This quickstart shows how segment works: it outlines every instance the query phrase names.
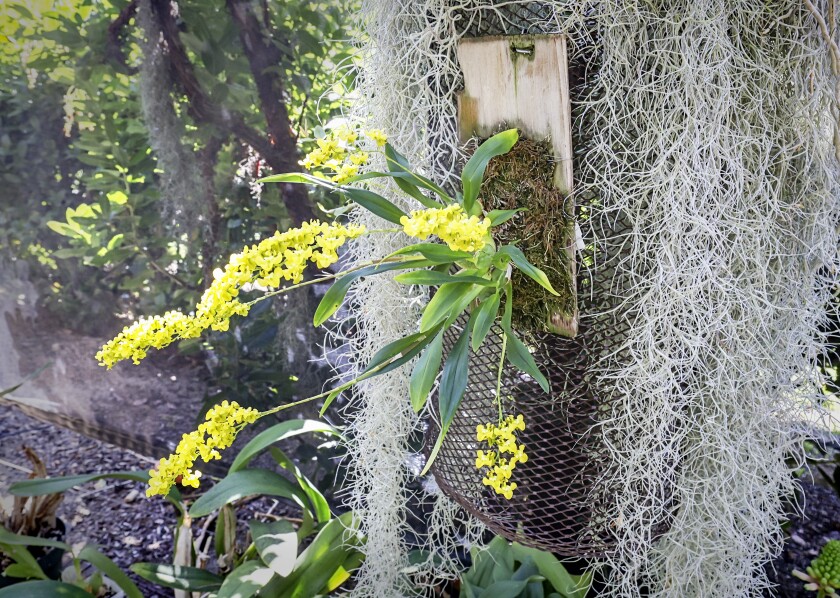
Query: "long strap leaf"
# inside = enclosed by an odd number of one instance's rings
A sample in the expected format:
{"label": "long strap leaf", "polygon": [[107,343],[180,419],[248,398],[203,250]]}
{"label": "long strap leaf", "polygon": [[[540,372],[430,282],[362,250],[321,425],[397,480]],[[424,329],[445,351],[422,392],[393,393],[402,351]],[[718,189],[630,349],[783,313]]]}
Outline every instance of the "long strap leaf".
{"label": "long strap leaf", "polygon": [[316,309],[313,321],[314,326],[320,326],[336,312],[343,302],[352,283],[358,278],[395,270],[411,268],[424,268],[435,264],[429,260],[418,259],[396,262],[388,262],[369,266],[345,274],[336,279],[332,286],[326,292]]}
{"label": "long strap leaf", "polygon": [[420,475],[425,475],[429,470],[441,448],[444,439],[453,421],[466,390],[469,376],[469,340],[473,319],[471,318],[448,355],[441,376],[438,398],[440,421],[440,433],[423,470]]}

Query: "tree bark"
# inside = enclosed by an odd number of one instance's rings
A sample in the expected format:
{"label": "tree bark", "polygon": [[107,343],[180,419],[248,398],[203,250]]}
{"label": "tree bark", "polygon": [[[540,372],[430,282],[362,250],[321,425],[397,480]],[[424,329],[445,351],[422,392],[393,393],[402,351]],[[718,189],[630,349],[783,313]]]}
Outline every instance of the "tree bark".
{"label": "tree bark", "polygon": [[[241,34],[252,72],[259,72],[260,76],[254,75],[262,107],[265,114],[269,135],[265,135],[248,125],[240,113],[214,104],[202,88],[195,74],[193,66],[180,39],[179,30],[171,9],[171,0],[151,0],[151,4],[160,26],[167,49],[173,77],[189,100],[188,109],[190,115],[197,123],[210,124],[250,145],[276,173],[299,171],[295,142],[292,134],[284,101],[282,84],[277,77],[263,76],[271,55],[265,57],[260,54],[268,49],[268,45],[275,46],[260,36],[261,29],[254,31],[249,21],[247,35]],[[305,186],[286,184],[282,186],[283,202],[294,225],[315,217]]]}
{"label": "tree bark", "polygon": [[[285,102],[286,92],[283,80],[276,71],[283,62],[283,55],[280,49],[272,40],[267,29],[255,14],[251,0],[227,0],[228,10],[239,31],[240,40],[258,91],[262,112],[266,120],[270,142],[275,150],[273,157],[278,167],[269,162],[275,172],[290,172],[299,171],[297,147]],[[314,217],[305,188],[300,185],[283,184],[283,194],[287,207],[293,206],[298,222]]]}

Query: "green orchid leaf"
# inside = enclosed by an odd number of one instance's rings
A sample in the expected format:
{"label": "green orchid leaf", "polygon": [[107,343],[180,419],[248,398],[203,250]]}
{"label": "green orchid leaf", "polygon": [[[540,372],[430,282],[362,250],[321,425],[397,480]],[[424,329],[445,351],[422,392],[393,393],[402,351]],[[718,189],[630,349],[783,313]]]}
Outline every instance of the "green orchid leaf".
{"label": "green orchid leaf", "polygon": [[510,363],[536,380],[545,393],[550,393],[550,386],[548,381],[539,369],[527,346],[509,329],[504,332],[507,337],[507,348],[506,357]]}
{"label": "green orchid leaf", "polygon": [[387,257],[418,253],[429,261],[437,265],[444,264],[450,264],[462,260],[470,259],[474,257],[473,253],[462,251],[455,251],[444,245],[436,243],[417,243],[400,249],[392,253]]}
{"label": "green orchid leaf", "polygon": [[398,356],[402,355],[416,347],[417,344],[425,339],[431,340],[428,331],[421,331],[396,340],[386,345],[377,351],[359,375],[363,375],[377,368]]}
{"label": "green orchid leaf", "polygon": [[80,560],[88,562],[113,581],[124,593],[127,598],[143,598],[142,593],[126,573],[111,559],[93,546],[88,544],[79,552],[78,557]]}
{"label": "green orchid leaf", "polygon": [[253,520],[248,523],[253,540],[259,554],[265,564],[278,575],[285,577],[291,573],[294,567],[298,551],[298,538],[295,530],[291,523],[285,520],[281,520],[265,523]]}
{"label": "green orchid leaf", "polygon": [[[10,557],[15,562],[6,566],[2,573],[5,577],[13,577],[27,579],[37,578],[46,580],[48,577],[27,547],[28,546],[21,543],[11,544],[0,542],[0,552]],[[26,536],[18,536],[18,538],[26,538]],[[11,535],[16,536],[10,532],[7,533]]]}
{"label": "green orchid leaf", "polygon": [[118,471],[93,474],[85,474],[52,478],[26,480],[12,484],[9,488],[10,493],[17,496],[37,496],[49,494],[59,494],[76,486],[102,479],[112,479],[129,480],[147,483],[149,479],[149,471],[141,470],[137,471],[122,472]]}
{"label": "green orchid leaf", "polygon": [[446,359],[441,377],[439,396],[439,410],[442,424],[451,424],[466,390],[469,373],[469,339],[471,328],[467,324]]}
{"label": "green orchid leaf", "polygon": [[316,420],[289,420],[277,424],[263,431],[249,441],[240,451],[231,465],[229,471],[231,473],[244,469],[256,455],[276,443],[301,434],[310,433],[320,433],[340,437],[338,430],[326,423]]}
{"label": "green orchid leaf", "polygon": [[331,404],[347,387],[341,386],[333,391],[327,396],[321,409],[319,415],[323,416],[328,408]]}
{"label": "green orchid leaf", "polygon": [[464,282],[442,284],[424,309],[421,319],[420,330],[427,331],[442,322],[453,316],[457,317],[469,301],[482,291],[484,287]]}
{"label": "green orchid leaf", "polygon": [[301,489],[307,497],[311,506],[312,513],[319,523],[325,523],[331,519],[332,515],[329,504],[324,496],[312,481],[304,475],[294,461],[288,457],[285,453],[276,447],[272,446],[270,450],[272,458],[282,467],[294,475]]}
{"label": "green orchid leaf", "polygon": [[447,357],[441,376],[441,380],[438,393],[438,400],[441,429],[434,446],[420,475],[425,475],[435,460],[450,426],[454,420],[455,415],[466,391],[469,374],[469,352],[470,320],[464,329]]}
{"label": "green orchid leaf", "polygon": [[425,346],[429,344],[443,325],[442,322],[430,330],[418,332],[388,344],[376,353],[359,376],[352,381],[344,384],[337,388],[329,394],[321,410],[322,416],[328,407],[343,391],[362,380],[384,374],[402,366],[419,354]]}
{"label": "green orchid leaf", "polygon": [[505,302],[502,320],[502,326],[504,330],[511,330],[512,324],[512,315],[513,295],[512,284],[509,280],[505,285]]}
{"label": "green orchid leaf", "polygon": [[349,579],[351,575],[364,561],[365,557],[364,553],[357,551],[352,551],[346,558],[326,583],[325,588],[326,592],[333,592],[340,587],[343,583]]}
{"label": "green orchid leaf", "polygon": [[550,384],[538,367],[531,353],[522,341],[513,333],[511,323],[512,315],[513,293],[512,284],[509,280],[505,286],[505,295],[506,293],[504,312],[502,319],[502,326],[507,342],[506,358],[510,363],[536,380],[546,393],[550,393]]}
{"label": "green orchid leaf", "polygon": [[498,314],[501,299],[501,295],[498,291],[483,300],[476,310],[472,314],[475,320],[471,343],[473,351],[477,351],[483,342],[492,326]]}
{"label": "green orchid leaf", "polygon": [[410,268],[423,268],[434,264],[431,260],[418,259],[401,262],[388,262],[370,266],[339,276],[324,295],[316,309],[313,321],[314,326],[320,326],[336,312],[343,302],[353,282],[362,277],[375,275],[385,272]]}
{"label": "green orchid leaf", "polygon": [[285,173],[281,174],[271,175],[257,180],[256,183],[298,183],[313,184],[333,190],[338,186],[326,179],[321,178],[305,173]]}
{"label": "green orchid leaf", "polygon": [[142,562],[131,565],[130,569],[142,578],[162,586],[182,590],[201,591],[213,591],[221,587],[223,580],[222,578],[206,570],[193,567]]}
{"label": "green orchid leaf", "polygon": [[264,566],[258,559],[244,562],[227,575],[217,593],[215,598],[252,598],[260,590],[272,581],[276,576],[273,570]]}
{"label": "green orchid leaf", "polygon": [[407,214],[390,201],[378,194],[368,190],[355,188],[343,187],[340,192],[354,202],[360,205],[374,214],[392,223],[399,224],[402,217],[407,217]]}
{"label": "green orchid leaf", "polygon": [[61,541],[44,538],[13,533],[0,524],[0,543],[9,546],[22,546],[29,547],[33,546],[55,548],[66,551],[70,551],[71,547],[67,544]]}
{"label": "green orchid leaf", "polygon": [[492,158],[507,153],[515,144],[518,140],[518,133],[516,129],[509,129],[491,137],[481,144],[465,165],[462,174],[463,196],[462,204],[467,213],[472,213],[475,202],[477,198],[487,165]]}
{"label": "green orchid leaf", "polygon": [[290,598],[308,598],[323,594],[335,579],[336,575],[348,561],[353,562],[360,540],[358,536],[358,522],[353,516],[352,512],[348,512],[333,520],[324,526],[309,546],[298,556],[293,573],[286,578],[275,579],[260,592],[267,596],[282,596]]}
{"label": "green orchid leaf", "polygon": [[499,249],[497,253],[508,255],[519,270],[542,286],[554,295],[559,297],[559,293],[554,289],[545,273],[541,270],[529,262],[523,252],[518,248],[512,245],[506,245]]}
{"label": "green orchid leaf", "polygon": [[487,286],[493,284],[491,280],[473,275],[452,275],[445,273],[429,270],[418,270],[397,275],[394,279],[402,284],[417,285],[439,286],[448,283],[456,282],[477,284]]}
{"label": "green orchid leaf", "polygon": [[389,178],[393,179],[399,188],[404,192],[428,208],[440,208],[441,204],[435,200],[424,195],[412,181],[418,178],[414,173],[407,171],[398,171],[386,172],[370,171],[363,174],[352,177],[346,180],[345,184],[349,185],[354,183],[372,179]]}
{"label": "green orchid leaf", "polygon": [[409,175],[405,178],[401,177],[394,179],[396,184],[404,191],[428,207],[433,208],[437,208],[441,206],[435,202],[428,204],[425,202],[429,200],[424,201],[417,197],[401,186],[401,181],[405,182],[413,186],[426,189],[436,194],[442,199],[444,203],[453,203],[452,198],[440,187],[427,178],[413,172],[410,168],[407,159],[393,148],[390,144],[386,144],[385,149],[385,155],[388,167],[391,172]]}
{"label": "green orchid leaf", "polygon": [[520,209],[500,210],[492,210],[487,213],[487,217],[490,221],[492,226],[497,226],[511,219],[517,214],[526,211],[525,207]]}
{"label": "green orchid leaf", "polygon": [[409,392],[412,407],[417,414],[421,411],[426,402],[440,368],[442,356],[442,343],[445,330],[441,330],[424,351],[416,363],[410,379]]}
{"label": "green orchid leaf", "polygon": [[189,511],[190,516],[194,518],[206,516],[224,505],[241,498],[261,494],[288,498],[300,505],[306,505],[306,498],[302,491],[285,477],[275,472],[261,469],[248,469],[229,474],[193,503]]}
{"label": "green orchid leaf", "polygon": [[391,178],[400,190],[415,199],[427,208],[439,208],[440,204],[424,195],[416,185],[412,182],[417,176],[408,171],[399,171],[383,172],[372,171],[352,177],[345,182],[351,184],[362,181],[367,180],[383,178]]}
{"label": "green orchid leaf", "polygon": [[57,581],[47,580],[33,581],[13,585],[0,589],[0,598],[91,598],[91,594],[82,589],[77,586]]}

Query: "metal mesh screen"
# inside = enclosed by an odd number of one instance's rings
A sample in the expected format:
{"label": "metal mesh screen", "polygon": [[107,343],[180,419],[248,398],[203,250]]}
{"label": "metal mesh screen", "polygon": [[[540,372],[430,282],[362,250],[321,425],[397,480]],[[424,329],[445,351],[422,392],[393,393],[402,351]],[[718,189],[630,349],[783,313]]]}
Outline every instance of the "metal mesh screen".
{"label": "metal mesh screen", "polygon": [[[466,394],[432,470],[441,489],[494,532],[515,541],[571,557],[593,557],[609,552],[619,522],[609,520],[611,490],[602,483],[609,461],[598,421],[609,414],[610,403],[618,399],[613,390],[598,384],[594,369],[599,360],[619,358],[630,327],[621,307],[623,282],[617,266],[626,255],[622,248],[632,230],[624,217],[602,213],[596,193],[580,192],[575,195],[575,220],[581,225],[586,249],[578,255],[577,281],[580,322],[579,334],[573,340],[546,333],[516,331],[534,350],[535,360],[550,380],[551,394],[544,393],[536,382],[507,364],[502,373],[502,397],[514,397],[505,408],[506,413],[523,414],[528,428],[518,435],[530,459],[517,467],[512,478],[519,486],[509,501],[482,484],[483,473],[475,467],[476,451],[487,447],[476,442],[476,425],[497,421],[495,390],[501,344],[500,329],[492,331],[479,351],[470,355],[470,381]],[[541,2],[460,13],[455,19],[467,37],[550,33],[549,9]],[[572,89],[574,154],[579,157],[587,151],[586,126],[577,101],[591,92],[598,56],[572,43],[569,76]],[[439,429],[432,421],[426,439],[427,447],[434,443]],[[457,339],[462,320],[446,338],[447,351]]]}

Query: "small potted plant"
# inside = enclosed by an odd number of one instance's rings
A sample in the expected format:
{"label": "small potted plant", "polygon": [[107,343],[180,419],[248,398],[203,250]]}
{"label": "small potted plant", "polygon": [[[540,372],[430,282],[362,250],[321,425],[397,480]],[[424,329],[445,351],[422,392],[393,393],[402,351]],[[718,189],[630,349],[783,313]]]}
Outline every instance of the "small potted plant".
{"label": "small potted plant", "polygon": [[[64,524],[55,514],[63,497],[60,493],[38,496],[0,496],[0,527],[13,534],[59,541],[64,539],[66,529]],[[38,575],[34,565],[40,568],[42,573],[53,580],[61,576],[61,562],[65,551],[55,546],[27,546],[0,543],[0,587],[4,587]],[[47,472],[44,463],[31,448],[23,446],[23,451],[33,467],[29,479],[47,478]]]}

